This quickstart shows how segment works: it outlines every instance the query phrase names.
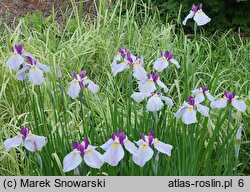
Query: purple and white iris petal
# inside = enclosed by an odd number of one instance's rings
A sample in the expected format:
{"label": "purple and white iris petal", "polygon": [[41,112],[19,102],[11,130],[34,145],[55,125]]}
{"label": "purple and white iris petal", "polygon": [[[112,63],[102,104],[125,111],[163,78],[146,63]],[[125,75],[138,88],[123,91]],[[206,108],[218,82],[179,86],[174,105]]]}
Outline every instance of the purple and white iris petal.
{"label": "purple and white iris petal", "polygon": [[194,21],[197,23],[198,26],[202,26],[206,24],[212,20],[201,10],[199,10],[195,13],[194,17]]}
{"label": "purple and white iris petal", "polygon": [[209,108],[200,104],[196,104],[197,110],[198,112],[207,117],[209,116]]}
{"label": "purple and white iris petal", "polygon": [[154,95],[150,97],[147,103],[146,107],[148,111],[153,111],[151,112],[158,111],[164,106],[164,104],[161,99],[157,94],[154,94]]}
{"label": "purple and white iris petal", "polygon": [[118,53],[114,58],[114,59],[111,66],[117,65],[117,62],[122,60],[123,59],[121,55]]}
{"label": "purple and white iris petal", "polygon": [[171,107],[173,106],[173,102],[170,98],[165,96],[161,96],[160,98],[168,105]]}
{"label": "purple and white iris petal", "polygon": [[95,147],[94,147],[90,145],[88,145],[88,147],[85,151],[84,156],[84,160],[88,166],[92,167],[93,168],[100,168],[103,164],[104,162],[103,157],[100,153],[95,150]]}
{"label": "purple and white iris petal", "polygon": [[98,92],[99,88],[99,86],[92,81],[90,79],[88,82],[88,87],[87,88],[95,94]]}
{"label": "purple and white iris petal", "polygon": [[143,81],[139,82],[139,91],[143,93],[150,93],[156,91],[156,87],[155,84],[152,79],[148,79],[147,81]]}
{"label": "purple and white iris petal", "polygon": [[156,140],[155,138],[153,143],[155,148],[160,152],[169,155],[167,156],[171,156],[171,151],[173,147],[172,145],[166,144],[162,142],[157,139]]}
{"label": "purple and white iris petal", "polygon": [[132,97],[136,102],[140,103],[141,102],[147,97],[151,94],[149,93],[143,93],[139,92],[135,92],[131,95],[131,99]]}
{"label": "purple and white iris petal", "polygon": [[105,162],[112,166],[115,166],[123,159],[124,155],[124,151],[121,144],[117,142],[113,142],[109,147],[105,153],[103,154],[103,158]]}
{"label": "purple and white iris petal", "polygon": [[177,118],[178,118],[182,117],[184,112],[186,111],[184,110],[188,108],[188,104],[186,103],[184,103],[182,107],[173,115]]}
{"label": "purple and white iris petal", "polygon": [[205,94],[209,101],[211,101],[211,102],[215,100],[215,99],[208,90],[204,92],[206,93]]}
{"label": "purple and white iris petal", "polygon": [[19,71],[15,76],[18,80],[22,80],[21,81],[26,79],[27,78],[26,71],[30,69],[30,66],[26,65],[24,65],[24,67],[20,70]]}
{"label": "purple and white iris petal", "polygon": [[133,144],[130,140],[126,139],[124,141],[124,146],[128,152],[129,151],[132,155],[133,154],[136,152],[137,148],[134,143]]}
{"label": "purple and white iris petal", "polygon": [[32,66],[29,71],[29,78],[30,82],[31,82],[37,85],[41,85],[41,83],[45,80],[43,75],[43,71],[37,67],[36,66]]}
{"label": "purple and white iris petal", "polygon": [[50,71],[50,67],[39,62],[36,63],[37,67],[38,67],[43,70],[43,71],[47,73],[48,72]]}
{"label": "purple and white iris petal", "polygon": [[77,98],[80,92],[80,88],[81,89],[79,84],[78,81],[74,80],[73,79],[70,83],[70,86],[68,91],[67,92],[68,95],[73,99]]}
{"label": "purple and white iris petal", "polygon": [[21,145],[22,143],[22,135],[20,135],[22,134],[18,135],[12,138],[6,139],[4,142],[5,147],[8,152],[11,148],[15,148]]}
{"label": "purple and white iris petal", "polygon": [[139,81],[145,81],[143,80],[147,79],[147,74],[145,70],[141,64],[139,63],[135,63],[134,66],[134,71],[133,76]]}
{"label": "purple and white iris petal", "polygon": [[[156,82],[159,86],[163,88],[164,92],[168,92],[169,89],[168,88],[163,82],[158,79]],[[152,92],[153,92],[153,91],[152,90]]]}
{"label": "purple and white iris petal", "polygon": [[183,115],[182,116],[182,120],[185,124],[189,125],[190,124],[196,123],[197,121],[196,115],[196,111],[194,110],[192,106],[187,107],[189,108],[184,109]]}
{"label": "purple and white iris petal", "polygon": [[158,72],[162,72],[165,68],[167,68],[169,64],[167,59],[163,56],[163,57],[158,58],[154,63],[154,70],[155,68]]}
{"label": "purple and white iris petal", "polygon": [[210,105],[212,109],[217,108],[222,109],[220,108],[225,108],[227,105],[227,99],[223,98],[220,99],[212,102],[211,103]]}
{"label": "purple and white iris petal", "polygon": [[18,70],[20,67],[24,62],[24,58],[20,55],[17,53],[13,53],[10,57],[6,63],[6,65],[8,65],[11,69],[16,70]]}
{"label": "purple and white iris petal", "polygon": [[41,150],[44,145],[45,147],[46,141],[45,137],[36,135],[34,135],[30,133],[29,136],[28,134],[24,141],[24,147],[28,150],[33,152],[36,151]]}
{"label": "purple and white iris petal", "polygon": [[100,146],[103,150],[107,151],[107,150],[113,143],[114,142],[112,138],[110,138],[107,142]]}
{"label": "purple and white iris petal", "polygon": [[147,161],[148,162],[152,157],[154,152],[153,151],[144,141],[143,143],[139,148],[133,155],[133,159],[134,163],[135,163],[140,166],[143,167]]}
{"label": "purple and white iris petal", "polygon": [[176,60],[172,58],[173,59],[168,60],[175,65],[178,70],[180,68],[180,66],[177,60]]}
{"label": "purple and white iris petal", "polygon": [[82,161],[82,157],[81,156],[80,151],[79,151],[75,149],[76,150],[74,150],[67,155],[65,157],[63,161],[63,171],[66,172],[70,171],[76,168],[80,165]]}
{"label": "purple and white iris petal", "polygon": [[240,100],[238,100],[234,98],[235,99],[232,99],[231,105],[232,103],[233,107],[242,112],[245,112],[246,110],[246,103],[245,105],[244,101]]}
{"label": "purple and white iris petal", "polygon": [[201,88],[197,89],[196,89],[191,92],[195,95],[195,103],[200,103],[204,101],[205,99],[204,95]]}
{"label": "purple and white iris petal", "polygon": [[185,18],[182,23],[185,27],[186,24],[188,19],[189,19],[193,18],[195,14],[193,10],[191,10],[187,16]]}
{"label": "purple and white iris petal", "polygon": [[123,61],[125,62],[123,62],[119,64],[114,64],[112,67],[112,71],[114,76],[115,76],[120,72],[121,72],[126,69],[130,68],[127,62]]}

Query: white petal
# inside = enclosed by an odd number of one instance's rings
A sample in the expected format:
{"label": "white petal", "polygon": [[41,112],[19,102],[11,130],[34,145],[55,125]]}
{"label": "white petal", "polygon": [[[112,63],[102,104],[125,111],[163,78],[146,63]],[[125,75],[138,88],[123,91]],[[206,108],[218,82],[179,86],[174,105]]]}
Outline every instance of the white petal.
{"label": "white petal", "polygon": [[46,140],[45,137],[31,134],[29,135],[25,138],[24,145],[26,149],[33,152],[34,151],[42,150],[40,149],[46,144]]}
{"label": "white petal", "polygon": [[209,108],[200,104],[196,104],[197,110],[199,112],[203,115],[207,117],[209,116]]}
{"label": "white petal", "polygon": [[137,102],[141,102],[146,98],[148,94],[147,93],[135,92],[130,96]]}
{"label": "white petal", "polygon": [[67,172],[74,169],[80,165],[82,161],[82,158],[79,151],[75,150],[73,151],[66,156],[65,157],[63,161],[63,168],[64,166],[63,171],[66,172]]}
{"label": "white petal", "polygon": [[161,57],[155,61],[154,64],[154,69],[155,69],[159,72],[163,71],[167,66],[168,68],[168,64],[169,66],[167,59],[165,57]]}
{"label": "white petal", "polygon": [[215,98],[211,95],[209,91],[205,91],[205,94],[209,101],[211,101],[211,102],[215,100]]}
{"label": "white petal", "polygon": [[115,76],[120,72],[121,72],[127,68],[129,68],[129,65],[125,62],[118,64],[114,64],[112,67],[112,71],[114,76]]}
{"label": "white petal", "polygon": [[114,57],[114,59],[112,63],[112,67],[114,65],[117,65],[117,61],[121,61],[122,59],[122,57],[119,53],[118,55]]}
{"label": "white petal", "polygon": [[15,78],[16,77],[18,80],[22,80],[21,81],[27,78],[26,72],[29,68],[30,70],[30,67],[26,65],[16,74]]}
{"label": "white petal", "polygon": [[102,155],[98,152],[90,145],[89,145],[87,150],[85,151],[84,156],[84,160],[88,166],[92,167],[93,168],[99,168],[103,165],[104,161]]}
{"label": "white petal", "polygon": [[116,166],[119,162],[120,161],[123,159],[124,155],[124,151],[121,144],[114,142],[113,141],[112,146],[111,144],[105,153],[104,153],[103,157],[106,163],[107,163],[112,166]]}
{"label": "white petal", "polygon": [[164,102],[165,100],[165,103],[171,107],[173,106],[173,102],[169,97],[161,96],[161,98]]}
{"label": "white petal", "polygon": [[177,60],[176,60],[172,58],[171,60],[170,58],[170,62],[174,64],[178,70],[180,67],[180,66]]}
{"label": "white petal", "polygon": [[156,83],[165,90],[164,91],[164,92],[168,92],[168,88],[162,81],[158,80],[157,81]]}
{"label": "white petal", "polygon": [[126,149],[127,150],[132,154],[134,154],[136,152],[137,148],[134,143],[133,143],[127,139],[125,140],[124,141],[124,146]]}
{"label": "white petal", "polygon": [[164,105],[164,104],[159,96],[154,95],[150,97],[147,103],[147,106],[146,107],[148,111],[159,111]]}
{"label": "white petal", "polygon": [[171,145],[167,144],[166,144],[162,142],[157,139],[154,139],[154,146],[159,152],[169,155],[167,156],[171,156],[171,151],[173,147]]}
{"label": "white petal", "polygon": [[190,12],[185,18],[182,23],[184,25],[186,25],[187,20],[193,18],[194,14],[194,11],[191,10]]}
{"label": "white petal", "polygon": [[135,142],[138,146],[140,146],[145,142],[141,139]]}
{"label": "white petal", "polygon": [[199,103],[203,102],[205,98],[203,92],[199,90],[196,94],[195,97],[195,103]]}
{"label": "white petal", "polygon": [[149,161],[152,157],[154,152],[153,151],[149,146],[144,143],[145,144],[142,144],[139,148],[133,155],[133,159],[134,163],[135,163],[140,166],[143,167],[147,161]]}
{"label": "white petal", "polygon": [[196,112],[192,107],[188,107],[188,108],[184,110],[183,114],[182,119],[183,122],[188,125],[191,124],[196,123],[197,121],[196,116]]}
{"label": "white petal", "polygon": [[178,118],[182,117],[184,112],[186,111],[184,110],[188,108],[188,104],[183,104],[183,106],[173,115],[177,118]]}
{"label": "white petal", "polygon": [[221,98],[221,99],[211,102],[210,106],[212,106],[210,107],[214,109],[215,108],[220,108],[218,109],[226,107],[227,103],[227,100],[225,98]]}
{"label": "white petal", "polygon": [[87,88],[93,92],[95,94],[98,92],[99,88],[99,86],[92,81],[89,81],[88,87]]}
{"label": "white petal", "polygon": [[111,146],[109,145],[113,144],[113,142],[114,142],[112,138],[110,138],[107,142],[100,146],[103,150],[107,151],[107,149]]}
{"label": "white petal", "polygon": [[29,71],[29,78],[30,82],[35,83],[33,84],[39,85],[45,80],[43,76],[43,71],[37,67],[36,66],[32,66],[30,70]]}
{"label": "white petal", "polygon": [[147,78],[147,74],[145,70],[141,64],[136,64],[138,63],[134,64],[134,71],[133,76],[139,81],[145,81]]}
{"label": "white petal", "polygon": [[50,71],[50,67],[39,62],[37,62],[36,66],[37,64],[37,67],[41,68],[45,73],[46,71],[46,73]]}
{"label": "white petal", "polygon": [[148,80],[145,82],[139,82],[139,91],[143,93],[150,93],[156,91],[156,87],[154,82],[152,80]]}
{"label": "white petal", "polygon": [[198,10],[195,14],[194,19],[198,26],[202,26],[206,24],[212,20],[201,10]]}
{"label": "white petal", "polygon": [[70,87],[68,91],[67,92],[68,95],[73,99],[77,98],[79,94],[81,88],[80,87],[79,83],[75,80],[74,80],[70,82]]}
{"label": "white petal", "polygon": [[233,107],[242,112],[245,112],[246,108],[246,103],[245,105],[244,101],[235,99],[233,99],[231,105],[232,103]]}
{"label": "white petal", "polygon": [[15,136],[17,137],[10,138],[4,141],[4,144],[7,151],[11,150],[9,149],[11,148],[15,148],[19,146],[20,144],[21,146],[22,140],[22,136],[20,135]]}
{"label": "white petal", "polygon": [[14,70],[18,70],[20,67],[20,65],[24,63],[24,58],[20,55],[16,53],[13,53],[10,57],[6,63],[10,68]]}

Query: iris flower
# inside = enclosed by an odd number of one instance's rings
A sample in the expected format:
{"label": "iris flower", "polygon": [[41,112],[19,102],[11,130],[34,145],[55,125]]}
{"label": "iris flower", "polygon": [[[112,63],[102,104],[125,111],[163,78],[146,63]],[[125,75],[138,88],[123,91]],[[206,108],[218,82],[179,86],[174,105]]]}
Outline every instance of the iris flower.
{"label": "iris flower", "polygon": [[129,151],[131,154],[135,153],[136,149],[137,149],[135,145],[130,141],[129,141],[127,136],[120,130],[119,130],[117,135],[114,133],[112,133],[111,137],[106,143],[101,146],[100,147],[106,151],[103,156],[104,159],[109,165],[114,166],[115,166],[123,159],[124,155],[124,151],[122,145],[124,145],[125,149]]}
{"label": "iris flower", "polygon": [[134,92],[131,96],[135,101],[139,103],[143,101],[144,99],[149,97],[146,107],[148,111],[154,112],[155,111],[159,111],[164,105],[163,101],[168,105],[171,107],[173,106],[173,101],[168,97],[162,95],[162,93],[159,93],[159,94],[152,92],[154,93],[138,92]]}
{"label": "iris flower", "polygon": [[195,96],[195,102],[198,103],[202,103],[200,102],[204,101],[205,98],[204,95],[205,94],[209,101],[214,101],[215,99],[210,93],[206,86],[202,86],[204,87],[199,87],[196,89],[192,91],[192,94],[196,95]]}
{"label": "iris flower", "polygon": [[230,104],[236,109],[242,112],[245,112],[246,108],[246,105],[243,100],[239,100],[238,98],[240,98],[234,93],[229,93],[229,92],[225,90],[224,93],[223,99],[222,97],[221,99],[211,102],[211,108],[224,108],[229,104],[230,106]]}
{"label": "iris flower", "polygon": [[152,74],[150,73],[147,74],[146,79],[139,81],[139,88],[140,92],[152,92],[156,91],[156,88],[155,83],[157,83],[160,87],[164,89],[165,92],[168,92],[168,89],[166,85],[161,81],[160,82],[160,78],[158,74],[159,73],[155,73],[153,72]]}
{"label": "iris flower", "polygon": [[192,10],[190,10],[190,12],[185,18],[183,22],[183,25],[186,25],[187,20],[193,18],[195,22],[196,22],[198,26],[202,26],[206,24],[212,20],[202,11],[202,5],[201,3],[198,10],[198,7],[194,5],[192,5]]}
{"label": "iris flower", "polygon": [[39,85],[45,80],[43,74],[43,72],[47,72],[46,73],[50,71],[50,67],[39,62],[30,54],[26,52],[26,56],[27,62],[24,63],[23,66],[16,75],[16,78],[19,80],[25,80],[27,77],[26,71],[27,72],[28,70],[29,74],[29,81],[34,84]]}
{"label": "iris flower", "polygon": [[10,57],[6,63],[10,68],[14,70],[18,70],[22,64],[23,64],[25,60],[22,55],[23,53],[23,47],[20,43],[19,45],[14,45],[16,46],[12,47],[12,53]]}
{"label": "iris flower", "polygon": [[104,163],[103,158],[101,154],[95,150],[96,147],[89,144],[89,142],[87,138],[86,137],[82,143],[79,143],[75,141],[72,144],[74,150],[67,155],[65,157],[63,161],[63,171],[66,172],[77,168],[81,163],[83,159],[88,166],[94,168],[100,168],[103,164]]}
{"label": "iris flower", "polygon": [[119,55],[115,56],[113,63],[112,61],[112,71],[114,76],[115,76],[120,72],[124,71],[126,69],[132,68],[133,70],[133,76],[138,80],[142,80],[146,78],[147,74],[144,68],[143,67],[143,58],[137,57],[131,54],[131,52],[122,48],[119,48],[118,50],[118,54]]}
{"label": "iris flower", "polygon": [[148,136],[144,135],[144,132],[142,135],[142,139],[141,139],[135,143],[139,146],[139,147],[133,155],[133,161],[138,165],[142,167],[146,164],[145,163],[151,159],[154,153],[154,152],[151,147],[154,146],[154,147],[157,151],[167,155],[170,156],[171,156],[171,151],[173,147],[170,145],[162,142],[156,138],[154,138],[154,133],[151,129]]}
{"label": "iris flower", "polygon": [[160,55],[161,57],[157,59],[154,63],[154,69],[155,69],[159,72],[163,71],[164,69],[168,67],[169,63],[169,61],[174,64],[177,68],[180,68],[180,66],[178,62],[178,60],[177,62],[174,58],[173,60],[173,54],[171,52],[167,51],[166,51],[164,55],[162,51],[160,51]]}
{"label": "iris flower", "polygon": [[36,151],[41,150],[42,148],[46,143],[45,137],[36,135],[32,133],[28,127],[23,127],[22,129],[21,127],[21,132],[16,136],[12,138],[10,138],[4,141],[4,144],[7,151],[8,151],[12,148],[15,148],[21,145],[22,145],[28,150],[33,152]]}
{"label": "iris flower", "polygon": [[78,74],[75,72],[72,73],[72,74],[74,78],[70,83],[70,86],[68,91],[67,92],[68,95],[73,99],[77,98],[80,92],[80,90],[85,88],[86,85],[88,89],[94,93],[97,93],[99,89],[99,86],[89,79],[86,75],[86,71],[84,70],[79,74]]}
{"label": "iris flower", "polygon": [[209,116],[209,108],[200,104],[200,103],[195,101],[195,99],[191,96],[189,96],[188,99],[188,104],[186,101],[183,105],[175,114],[175,117],[179,118],[182,117],[182,119],[183,123],[188,124],[186,125],[192,124],[197,122],[196,113],[195,109],[197,109],[198,112],[207,117]]}

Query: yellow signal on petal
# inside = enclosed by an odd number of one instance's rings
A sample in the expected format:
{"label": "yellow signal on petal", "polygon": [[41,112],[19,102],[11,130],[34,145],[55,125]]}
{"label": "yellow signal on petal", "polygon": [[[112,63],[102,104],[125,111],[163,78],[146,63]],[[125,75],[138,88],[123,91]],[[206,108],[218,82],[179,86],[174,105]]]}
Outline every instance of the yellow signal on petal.
{"label": "yellow signal on petal", "polygon": [[188,112],[191,112],[193,109],[193,107],[188,107]]}
{"label": "yellow signal on petal", "polygon": [[74,85],[78,84],[77,83],[77,81],[74,81]]}
{"label": "yellow signal on petal", "polygon": [[73,156],[76,156],[77,154],[77,152],[75,152],[74,151]]}
{"label": "yellow signal on petal", "polygon": [[92,150],[88,150],[88,152],[90,155],[94,153],[93,152]]}
{"label": "yellow signal on petal", "polygon": [[145,150],[147,145],[144,143],[142,146],[142,150]]}
{"label": "yellow signal on petal", "polygon": [[197,14],[200,15],[201,15],[201,11],[198,11]]}
{"label": "yellow signal on petal", "polygon": [[201,93],[201,91],[198,91],[198,95],[202,94]]}
{"label": "yellow signal on petal", "polygon": [[17,55],[17,53],[14,53],[13,56],[16,57]]}
{"label": "yellow signal on petal", "polygon": [[28,135],[32,138],[36,137],[31,133]]}
{"label": "yellow signal on petal", "polygon": [[113,146],[115,150],[118,146],[118,143],[116,141],[113,145]]}
{"label": "yellow signal on petal", "polygon": [[153,82],[153,80],[151,78],[149,81],[148,79],[148,84],[152,84]]}
{"label": "yellow signal on petal", "polygon": [[162,61],[166,60],[165,59],[165,57],[162,57]]}

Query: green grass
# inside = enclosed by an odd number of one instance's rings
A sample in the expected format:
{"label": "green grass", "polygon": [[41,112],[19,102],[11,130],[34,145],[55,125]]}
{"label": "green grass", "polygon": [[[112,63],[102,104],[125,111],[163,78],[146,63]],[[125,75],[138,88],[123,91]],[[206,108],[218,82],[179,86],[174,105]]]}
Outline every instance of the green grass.
{"label": "green grass", "polygon": [[[124,4],[118,3],[110,8],[106,8],[104,4],[98,5],[98,15],[93,21],[78,15],[77,6],[73,6],[74,10],[70,16],[64,16],[64,24],[60,26],[56,24],[54,17],[55,13],[47,19],[38,19],[36,23],[30,21],[26,18],[20,20],[14,31],[7,27],[0,29],[0,63],[0,168],[0,175],[64,175],[62,168],[62,160],[72,149],[71,144],[73,140],[81,141],[84,137],[88,137],[93,145],[99,146],[109,139],[112,132],[122,129],[132,142],[139,140],[142,132],[147,132],[153,129],[160,140],[173,145],[173,149],[171,158],[160,153],[159,163],[155,160],[156,150],[153,158],[142,168],[133,163],[131,155],[127,152],[121,163],[116,168],[104,164],[100,170],[92,169],[83,164],[80,170],[81,175],[243,175],[249,174],[250,164],[249,129],[250,71],[250,39],[243,39],[229,31],[208,36],[204,36],[205,26],[202,31],[203,35],[193,39],[184,34],[180,19],[162,23],[157,12],[153,12],[150,6],[137,2],[124,12]],[[158,118],[157,123],[153,113],[146,111],[145,102],[138,104],[130,97],[133,91],[137,89],[137,83],[131,76],[131,71],[127,70],[114,78],[111,71],[111,63],[118,49],[121,45],[129,49],[134,55],[144,55],[145,67],[149,72],[153,70],[153,62],[159,55],[159,50],[169,50],[175,54],[175,58],[180,62],[181,68],[177,69],[172,65],[160,74],[162,81],[167,84],[170,89],[167,95],[173,99],[175,105],[170,109],[166,106],[157,114]],[[235,91],[248,105],[246,113],[242,113],[232,110],[232,118],[228,117],[227,109],[219,110],[211,110],[209,119],[198,115],[198,123],[188,126],[184,125],[181,120],[175,118],[174,114],[194,88],[201,84],[207,85],[213,95],[218,95],[226,89],[230,91]],[[22,82],[15,79],[15,71],[11,70],[5,64],[10,54],[12,44],[22,43],[25,49],[30,52],[41,62],[51,67],[51,71],[45,75],[46,81],[39,87],[26,82]],[[47,144],[40,152],[34,153],[29,152],[20,147],[6,152],[3,144],[4,140],[14,136],[24,124],[29,124],[34,134],[43,135],[47,138]],[[87,90],[83,91],[82,99],[71,100],[66,92],[72,79],[71,72],[87,69],[87,75],[100,86],[100,92],[95,95]],[[239,160],[235,160],[234,155],[235,133],[241,123],[245,124]],[[57,78],[57,66],[61,67],[63,75],[62,79]],[[74,173],[70,172],[65,175],[72,175]],[[97,149],[103,154],[103,149]],[[196,34],[201,34],[199,29]]]}

